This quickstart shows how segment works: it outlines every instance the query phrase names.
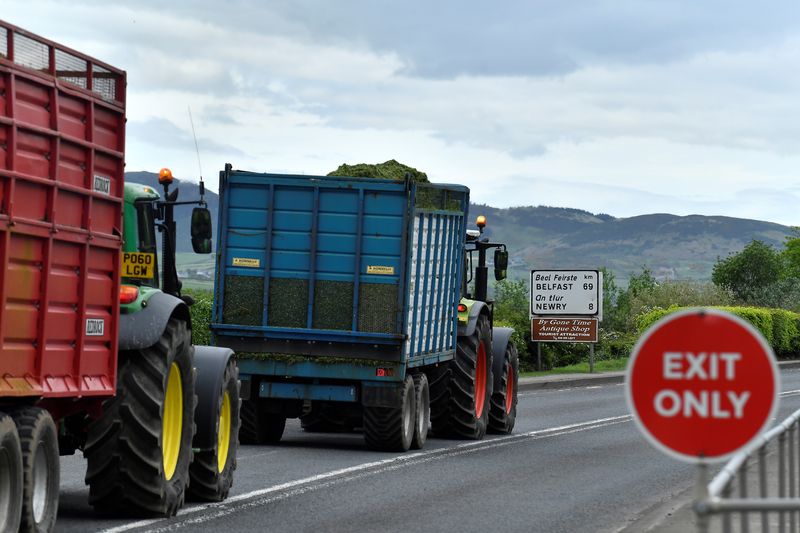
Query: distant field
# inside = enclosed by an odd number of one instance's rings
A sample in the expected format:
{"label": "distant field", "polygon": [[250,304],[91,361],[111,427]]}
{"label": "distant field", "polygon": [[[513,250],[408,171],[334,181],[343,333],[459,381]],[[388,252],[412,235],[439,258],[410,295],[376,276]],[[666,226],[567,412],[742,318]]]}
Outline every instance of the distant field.
{"label": "distant field", "polygon": [[[213,290],[213,277],[215,266],[215,260],[216,256],[213,254],[206,254],[182,253],[180,252],[176,254],[177,269],[180,273],[184,273],[180,277],[184,287],[190,289]],[[188,270],[190,275],[185,275]],[[208,274],[208,277],[203,276]]]}
{"label": "distant field", "polygon": [[183,288],[195,290],[213,291],[213,281],[198,280],[192,279],[183,278],[181,280]]}
{"label": "distant field", "polygon": [[179,269],[190,268],[201,269],[199,270],[209,269],[213,270],[216,256],[213,254],[198,254],[183,252],[178,252],[176,255],[176,261]]}

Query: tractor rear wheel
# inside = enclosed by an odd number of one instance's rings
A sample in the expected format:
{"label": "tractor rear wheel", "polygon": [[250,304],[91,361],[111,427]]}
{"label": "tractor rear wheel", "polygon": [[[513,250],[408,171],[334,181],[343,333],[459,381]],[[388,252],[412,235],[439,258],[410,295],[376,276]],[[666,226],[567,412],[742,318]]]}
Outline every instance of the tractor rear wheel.
{"label": "tractor rear wheel", "polygon": [[410,448],[414,435],[416,409],[414,383],[412,376],[408,374],[405,378],[400,390],[401,405],[396,407],[363,406],[364,435],[367,446],[375,450],[405,452]]}
{"label": "tractor rear wheel", "polygon": [[241,407],[241,424],[239,432],[239,439],[242,444],[272,444],[277,443],[281,440],[285,427],[286,421],[286,417],[281,414],[267,411],[264,400],[243,400]]}
{"label": "tractor rear wheel", "polygon": [[204,501],[222,501],[226,499],[233,482],[233,473],[236,468],[236,455],[238,447],[240,404],[238,370],[235,360],[231,358],[226,366],[222,381],[222,386],[217,392],[219,397],[214,435],[217,436],[213,449],[196,451],[189,470],[190,478],[189,491],[193,499]]}
{"label": "tractor rear wheel", "polygon": [[484,315],[479,315],[473,335],[459,337],[455,358],[448,363],[439,365],[431,371],[431,421],[434,432],[439,436],[473,439],[478,440],[483,438],[487,429],[489,408],[493,383],[492,374],[492,344],[491,331],[488,318]]}
{"label": "tractor rear wheel", "polygon": [[20,531],[35,533],[53,531],[58,510],[60,467],[57,430],[54,421],[46,410],[35,407],[25,407],[17,410],[12,413],[19,435],[22,453],[23,467],[22,515],[20,525]]}
{"label": "tractor rear wheel", "polygon": [[489,417],[489,429],[491,433],[510,434],[513,430],[516,418],[519,364],[516,346],[509,340],[505,350],[504,358],[503,373],[501,381],[501,389],[493,392]]}
{"label": "tractor rear wheel", "polygon": [[18,531],[20,524],[22,509],[23,479],[23,465],[20,439],[13,419],[6,414],[0,412],[0,533],[13,533]]}
{"label": "tractor rear wheel", "polygon": [[189,466],[192,460],[192,441],[194,433],[195,377],[190,333],[185,322],[171,318],[160,340],[148,349],[121,352],[118,371],[117,395],[104,403],[102,417],[90,425],[84,453],[88,461],[86,481],[90,488],[89,503],[99,511],[124,515],[173,516],[183,504],[189,477]]}

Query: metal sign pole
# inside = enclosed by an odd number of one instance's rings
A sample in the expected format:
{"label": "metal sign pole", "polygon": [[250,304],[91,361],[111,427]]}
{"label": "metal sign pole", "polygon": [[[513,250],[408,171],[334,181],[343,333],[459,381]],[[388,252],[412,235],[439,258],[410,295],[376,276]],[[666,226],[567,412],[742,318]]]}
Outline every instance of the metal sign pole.
{"label": "metal sign pole", "polygon": [[590,343],[589,365],[589,371],[590,373],[594,373],[595,361],[595,345],[594,343]]}
{"label": "metal sign pole", "polygon": [[538,342],[536,343],[537,349],[537,368],[538,372],[543,370],[542,366],[541,347],[542,342]]}
{"label": "metal sign pole", "polygon": [[708,486],[708,464],[701,459],[697,466],[697,474],[695,492],[695,497],[693,507],[697,520],[697,529],[698,533],[707,533],[709,526],[709,518],[708,501],[709,497]]}

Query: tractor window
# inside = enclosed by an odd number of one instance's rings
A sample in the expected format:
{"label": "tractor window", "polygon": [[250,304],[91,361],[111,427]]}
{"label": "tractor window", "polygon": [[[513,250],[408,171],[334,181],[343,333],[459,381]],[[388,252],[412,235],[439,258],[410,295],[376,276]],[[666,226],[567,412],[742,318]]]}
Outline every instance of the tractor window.
{"label": "tractor window", "polygon": [[138,251],[143,252],[155,253],[157,250],[157,245],[155,231],[155,224],[152,204],[148,202],[136,203],[138,231]]}
{"label": "tractor window", "polygon": [[156,226],[152,202],[145,201],[136,203],[138,242],[137,251],[149,253],[153,253],[156,259],[155,264],[155,276],[151,279],[142,279],[130,280],[139,285],[145,285],[158,288],[159,284],[157,251],[158,245],[156,238]]}

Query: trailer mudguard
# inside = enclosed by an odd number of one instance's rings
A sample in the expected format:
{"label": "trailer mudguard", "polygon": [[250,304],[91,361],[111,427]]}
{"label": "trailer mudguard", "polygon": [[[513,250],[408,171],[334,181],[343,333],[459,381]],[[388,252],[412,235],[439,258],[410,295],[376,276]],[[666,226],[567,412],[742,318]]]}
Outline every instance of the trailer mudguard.
{"label": "trailer mudguard", "polygon": [[505,362],[505,352],[514,330],[513,328],[503,327],[496,327],[492,329],[493,337],[492,345],[493,357],[494,391],[499,391],[502,385],[503,369]]}
{"label": "trailer mudguard", "polygon": [[194,366],[196,370],[196,386],[197,404],[194,417],[196,428],[196,433],[193,440],[193,447],[201,449],[214,449],[217,437],[217,427],[220,392],[222,389],[225,370],[234,353],[231,349],[207,346],[194,346]]}
{"label": "trailer mudguard", "polygon": [[128,314],[120,314],[119,339],[119,350],[126,350],[144,349],[154,345],[163,334],[169,320],[173,316],[185,321],[191,329],[190,315],[188,307],[182,300],[162,292],[157,292],[148,298],[140,311]]}
{"label": "trailer mudguard", "polygon": [[468,319],[466,324],[459,323],[457,333],[459,337],[464,336],[469,336],[473,334],[476,328],[478,317],[483,312],[489,316],[488,306],[485,302],[479,301],[474,301],[469,309]]}

